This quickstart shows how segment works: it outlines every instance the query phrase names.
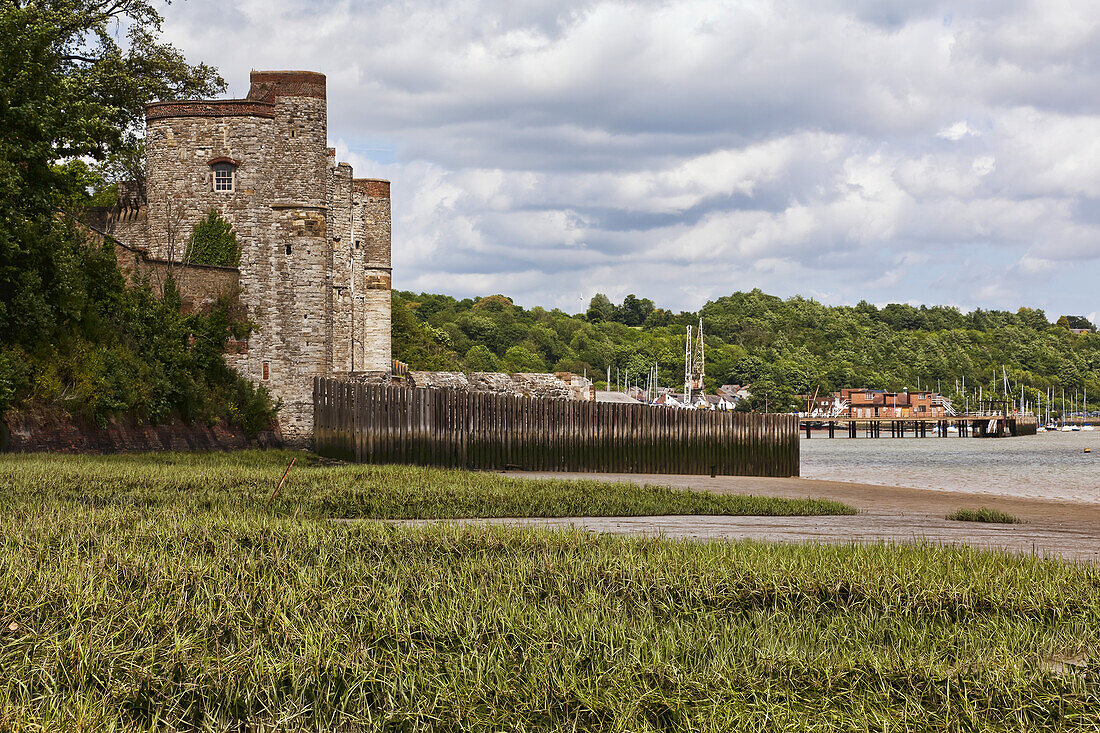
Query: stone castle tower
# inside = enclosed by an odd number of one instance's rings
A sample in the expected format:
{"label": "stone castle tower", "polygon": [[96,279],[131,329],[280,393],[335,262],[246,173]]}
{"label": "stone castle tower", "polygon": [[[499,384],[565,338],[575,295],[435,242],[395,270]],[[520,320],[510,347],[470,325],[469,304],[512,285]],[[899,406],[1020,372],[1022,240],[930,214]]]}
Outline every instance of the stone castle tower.
{"label": "stone castle tower", "polygon": [[280,425],[287,442],[303,445],[312,434],[312,376],[346,372],[389,372],[392,365],[390,339],[391,233],[389,181],[354,177],[350,165],[336,162],[334,149],[327,147],[326,79],[323,74],[301,71],[252,71],[249,94],[245,99],[164,102],[147,105],[147,167],[145,212],[115,227],[114,237],[160,260],[180,260],[193,226],[211,210],[217,210],[233,225],[242,251],[239,269],[239,298],[255,328],[247,342],[227,357],[237,370],[281,399]]}

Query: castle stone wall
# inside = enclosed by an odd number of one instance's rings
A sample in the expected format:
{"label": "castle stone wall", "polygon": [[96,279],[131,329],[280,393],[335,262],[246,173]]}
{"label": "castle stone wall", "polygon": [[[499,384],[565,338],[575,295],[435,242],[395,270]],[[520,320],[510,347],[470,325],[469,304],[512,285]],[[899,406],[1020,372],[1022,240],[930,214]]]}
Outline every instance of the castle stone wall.
{"label": "castle stone wall", "polygon": [[363,293],[362,313],[360,317],[362,333],[361,344],[362,355],[357,360],[357,369],[370,370],[390,370],[392,362],[390,323],[391,319],[391,215],[389,182],[378,179],[355,179],[354,186],[356,201],[356,246],[361,247],[362,269],[362,285],[357,291]]}
{"label": "castle stone wall", "polygon": [[332,203],[329,212],[331,221],[333,261],[331,284],[332,314],[332,368],[338,371],[356,371],[357,365],[353,364],[354,342],[356,336],[355,319],[361,309],[357,307],[355,247],[353,229],[352,169],[349,165],[342,163],[333,167],[332,178],[333,192],[331,198]]}

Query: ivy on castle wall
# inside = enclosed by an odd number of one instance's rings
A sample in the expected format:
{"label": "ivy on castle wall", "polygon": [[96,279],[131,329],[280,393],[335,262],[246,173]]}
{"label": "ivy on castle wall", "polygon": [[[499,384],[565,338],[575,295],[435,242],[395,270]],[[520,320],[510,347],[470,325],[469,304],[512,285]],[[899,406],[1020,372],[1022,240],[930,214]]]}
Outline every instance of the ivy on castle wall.
{"label": "ivy on castle wall", "polygon": [[187,244],[185,261],[192,264],[214,265],[226,267],[236,267],[240,265],[241,250],[231,224],[216,210],[211,210],[205,218],[195,225]]}

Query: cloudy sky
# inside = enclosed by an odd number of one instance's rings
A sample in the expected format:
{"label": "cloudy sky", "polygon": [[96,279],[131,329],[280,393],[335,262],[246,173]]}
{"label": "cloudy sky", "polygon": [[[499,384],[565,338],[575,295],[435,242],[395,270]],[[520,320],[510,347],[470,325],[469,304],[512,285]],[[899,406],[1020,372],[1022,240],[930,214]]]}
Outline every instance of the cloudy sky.
{"label": "cloudy sky", "polygon": [[249,69],[312,69],[328,74],[330,140],[360,176],[387,177],[393,182],[395,288],[467,296],[501,292],[521,303],[580,311],[597,290],[618,299],[631,291],[672,309],[695,309],[710,298],[755,286],[781,296],[800,294],[832,304],[905,301],[991,308],[1044,307],[1051,314],[1100,312],[1100,8],[1091,0],[966,0],[801,0],[700,2],[471,0],[467,1],[187,0],[166,8],[165,35],[193,60],[216,64],[229,82],[229,97],[247,93]]}

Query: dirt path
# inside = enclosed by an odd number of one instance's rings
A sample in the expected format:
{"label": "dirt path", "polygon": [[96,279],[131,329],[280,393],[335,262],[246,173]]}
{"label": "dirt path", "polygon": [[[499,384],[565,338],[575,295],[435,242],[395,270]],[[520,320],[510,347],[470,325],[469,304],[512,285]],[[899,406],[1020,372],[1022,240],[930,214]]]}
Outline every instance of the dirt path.
{"label": "dirt path", "polygon": [[[609,474],[523,474],[530,477],[588,478],[673,486],[702,491],[787,497],[807,497],[840,500],[861,510],[857,516],[805,517],[752,517],[684,516],[483,519],[477,522],[554,528],[576,527],[619,534],[640,534],[701,539],[744,539],[787,542],[854,543],[923,541],[988,548],[1100,564],[1100,505],[976,495],[962,493],[800,479]],[[948,521],[943,516],[957,508],[980,506],[1001,509],[1027,521],[1022,525],[1001,525]]]}

